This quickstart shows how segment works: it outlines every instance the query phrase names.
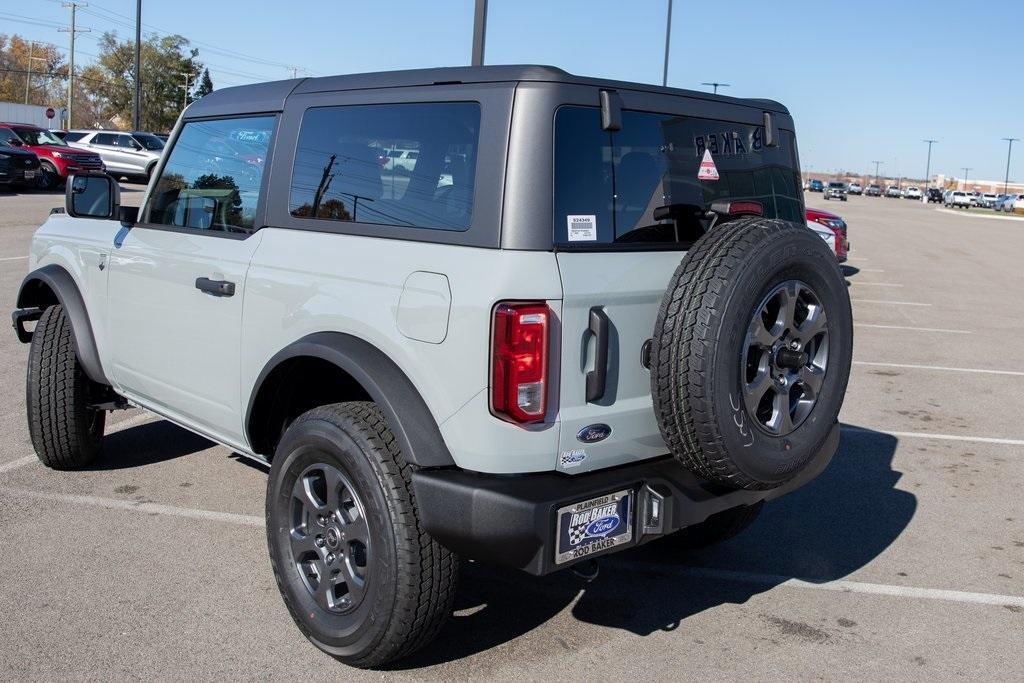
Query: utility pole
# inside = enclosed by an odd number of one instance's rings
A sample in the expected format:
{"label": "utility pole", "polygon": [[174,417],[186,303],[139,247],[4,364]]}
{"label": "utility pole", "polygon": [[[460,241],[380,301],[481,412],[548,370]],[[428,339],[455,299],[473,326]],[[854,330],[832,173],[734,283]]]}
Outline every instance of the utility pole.
{"label": "utility pole", "polygon": [[669,62],[671,26],[672,20],[672,0],[668,0],[667,7],[666,32],[663,73],[663,87],[667,87],[667,78]]}
{"label": "utility pole", "polygon": [[703,82],[702,85],[711,86],[714,88],[713,93],[716,94],[719,87],[730,87],[730,84],[725,83],[711,82]]}
{"label": "utility pole", "polygon": [[1020,140],[1015,138],[1006,137],[1001,140],[1008,141],[1008,151],[1006,169],[1006,174],[1004,180],[1004,194],[1007,194],[1008,186],[1008,182],[1010,163],[1013,142]]}
{"label": "utility pole", "polygon": [[59,32],[70,32],[69,68],[67,104],[67,128],[72,128],[73,114],[74,72],[75,44],[75,34],[78,32],[89,32],[91,29],[82,29],[76,28],[76,11],[78,7],[87,7],[87,3],[72,1],[70,2],[63,2],[61,7],[70,8],[70,26],[59,28]]}
{"label": "utility pole", "polygon": [[872,161],[871,163],[875,164],[875,169],[874,182],[877,184],[878,181],[879,169],[880,164],[885,163],[882,161]]}
{"label": "utility pole", "polygon": [[928,152],[926,168],[925,181],[926,191],[930,184],[930,161],[931,151],[932,145],[939,141],[930,139],[922,140],[928,144]]}
{"label": "utility pole", "polygon": [[963,167],[962,170],[964,170],[964,191],[967,191],[967,184],[968,172],[974,169],[971,167]]}
{"label": "utility pole", "polygon": [[183,111],[188,105],[188,95],[189,81],[191,77],[191,74],[183,72],[179,74],[184,77],[183,94]]}
{"label": "utility pole", "polygon": [[475,0],[474,26],[471,61],[471,66],[482,66],[484,62],[485,39],[486,29],[487,7],[487,0]]}
{"label": "utility pole", "polygon": [[32,71],[32,65],[33,61],[46,61],[46,59],[42,57],[33,57],[33,50],[36,41],[29,41],[30,45],[30,50],[28,60],[28,67],[26,77],[25,98],[24,103],[29,105],[30,86]]}
{"label": "utility pole", "polygon": [[141,98],[142,92],[141,69],[141,18],[142,0],[137,0],[136,5],[136,18],[135,37],[134,60],[134,78],[135,84],[133,102],[133,130],[137,131],[141,129]]}

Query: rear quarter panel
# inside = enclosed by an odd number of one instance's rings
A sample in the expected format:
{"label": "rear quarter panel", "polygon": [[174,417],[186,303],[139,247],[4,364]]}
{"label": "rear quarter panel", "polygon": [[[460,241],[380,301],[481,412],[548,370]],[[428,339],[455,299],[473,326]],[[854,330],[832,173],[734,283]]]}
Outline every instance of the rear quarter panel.
{"label": "rear quarter panel", "polygon": [[[477,471],[504,472],[553,469],[559,431],[554,419],[540,428],[527,429],[500,421],[489,413],[487,397],[492,309],[497,300],[549,300],[557,313],[562,289],[554,254],[546,252],[516,252],[306,231],[267,228],[248,272],[244,302],[241,356],[243,406],[252,394],[258,376],[275,353],[308,334],[326,331],[349,333],[375,346],[397,364],[419,391],[443,433],[448,448],[459,466]],[[399,306],[406,281],[415,272],[438,273],[448,278],[452,300],[444,339],[438,343],[409,338],[399,328]]]}

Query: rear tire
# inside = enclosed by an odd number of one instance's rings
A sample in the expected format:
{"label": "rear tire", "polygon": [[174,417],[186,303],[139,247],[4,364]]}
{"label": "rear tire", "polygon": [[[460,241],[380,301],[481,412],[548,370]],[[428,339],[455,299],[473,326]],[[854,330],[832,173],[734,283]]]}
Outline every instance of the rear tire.
{"label": "rear tire", "polygon": [[458,557],[434,541],[421,527],[410,469],[376,404],[365,402],[348,402],[319,407],[302,414],[288,428],[276,450],[269,477],[266,508],[268,544],[274,573],[286,606],[300,630],[317,647],[354,667],[373,668],[407,656],[432,640],[451,614],[458,576]]}
{"label": "rear tire", "polygon": [[61,178],[56,168],[48,162],[43,161],[40,165],[40,177],[37,185],[38,189],[49,191],[58,189],[61,184]]}
{"label": "rear tire", "polygon": [[802,225],[774,219],[744,218],[722,224],[700,238],[678,267],[662,300],[652,341],[651,390],[662,438],[679,461],[699,476],[737,488],[769,489],[791,480],[819,453],[834,426],[845,394],[852,354],[852,315],[846,285],[833,252],[815,233]]}
{"label": "rear tire", "polygon": [[33,334],[28,363],[26,402],[29,430],[32,444],[40,461],[48,467],[61,470],[78,469],[91,463],[100,452],[105,422],[105,411],[89,408],[99,386],[87,377],[77,358],[73,344],[70,323],[61,305],[53,305],[46,309],[37,324]]}
{"label": "rear tire", "polygon": [[693,550],[711,546],[735,537],[750,526],[758,517],[764,505],[764,501],[759,501],[753,505],[736,507],[711,516],[703,522],[683,529],[669,536],[666,540],[681,549]]}

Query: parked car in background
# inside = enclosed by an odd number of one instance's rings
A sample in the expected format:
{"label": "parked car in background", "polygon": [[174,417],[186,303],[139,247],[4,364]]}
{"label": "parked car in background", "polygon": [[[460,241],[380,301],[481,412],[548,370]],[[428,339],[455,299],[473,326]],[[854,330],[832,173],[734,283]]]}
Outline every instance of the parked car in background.
{"label": "parked car in background", "polygon": [[824,192],[824,185],[822,181],[816,179],[812,179],[809,184],[809,191],[814,192]]}
{"label": "parked car in background", "polygon": [[869,196],[878,197],[882,196],[882,187],[877,184],[870,184],[865,191],[864,195]]}
{"label": "parked car in background", "polygon": [[164,142],[151,134],[140,132],[125,132],[102,130],[74,130],[67,133],[65,140],[72,147],[91,151],[99,154],[105,164],[107,172],[115,176],[126,176],[134,178],[148,178],[159,160],[164,147]]}
{"label": "parked car in background", "polygon": [[840,263],[845,262],[848,257],[849,243],[847,233],[847,225],[841,217],[835,214],[819,209],[806,207],[806,218],[808,227],[820,235],[833,252]]}
{"label": "parked car in background", "polygon": [[1004,202],[1004,210],[1008,212],[1024,214],[1024,194],[1019,194],[1014,196],[1012,203],[1009,199]]}
{"label": "parked car in background", "polygon": [[958,190],[948,192],[945,198],[945,206],[952,207],[959,207],[969,209],[973,205],[972,194],[959,190]]}
{"label": "parked car in background", "polygon": [[898,198],[902,197],[902,190],[897,186],[889,186],[886,191],[885,196],[888,198]]}
{"label": "parked car in background", "polygon": [[35,153],[40,161],[40,173],[39,188],[44,189],[54,189],[60,187],[70,175],[79,172],[95,171],[104,172],[106,169],[100,156],[93,152],[73,148],[50,131],[31,124],[9,123],[0,123],[0,140]]}
{"label": "parked car in background", "polygon": [[1002,199],[999,200],[994,207],[996,211],[1005,212],[1012,212],[1014,202],[1020,197],[1024,195],[1014,194],[1009,194],[1001,195]]}
{"label": "parked car in background", "polygon": [[984,193],[977,197],[977,205],[983,208],[994,208],[997,200],[997,195],[993,193]]}
{"label": "parked car in background", "polygon": [[859,195],[863,194],[863,190],[862,186],[858,183],[854,182],[849,184],[848,189],[848,194],[853,195]]}
{"label": "parked car in background", "polygon": [[847,187],[845,183],[841,182],[829,182],[824,191],[823,196],[824,200],[835,199],[843,201],[847,201]]}
{"label": "parked car in background", "polygon": [[928,203],[943,203],[943,191],[938,188],[928,188],[926,195]]}
{"label": "parked car in background", "polygon": [[923,196],[922,192],[919,187],[915,186],[911,186],[905,189],[904,196],[905,199],[920,200]]}
{"label": "parked car in background", "polygon": [[40,164],[38,156],[34,153],[25,149],[0,141],[0,186],[21,188],[28,187],[35,187],[39,180],[39,168]]}

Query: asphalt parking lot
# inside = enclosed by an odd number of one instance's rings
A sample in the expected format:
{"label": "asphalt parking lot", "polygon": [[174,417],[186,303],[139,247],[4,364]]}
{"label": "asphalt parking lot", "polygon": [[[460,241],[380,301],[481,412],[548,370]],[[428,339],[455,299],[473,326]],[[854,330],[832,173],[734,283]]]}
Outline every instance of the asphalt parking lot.
{"label": "asphalt parking lot", "polygon": [[[413,678],[600,679],[976,678],[1010,680],[1024,678],[1024,420],[1024,302],[1021,272],[1024,220],[994,219],[903,200],[855,197],[842,204],[809,193],[808,203],[842,214],[850,224],[851,258],[846,270],[856,319],[855,363],[844,409],[842,448],[825,474],[804,489],[770,504],[749,531],[715,548],[684,556],[659,543],[605,559],[599,578],[587,585],[568,573],[542,578],[467,564],[454,617],[433,647],[384,673],[352,671],[313,648],[292,624],[272,578],[262,525],[265,473],[219,446],[137,410],[111,416],[103,458],[87,472],[50,472],[35,461],[24,422],[24,370],[28,349],[9,332],[0,335],[0,678],[11,679]],[[12,308],[32,233],[61,195],[0,195],[0,301]],[[122,199],[137,202],[142,186],[126,185]]]}

